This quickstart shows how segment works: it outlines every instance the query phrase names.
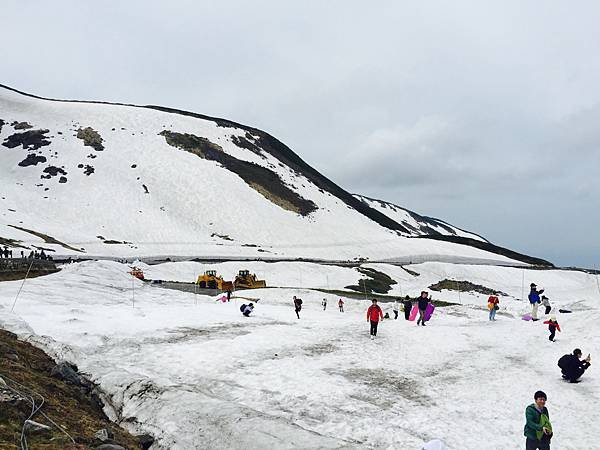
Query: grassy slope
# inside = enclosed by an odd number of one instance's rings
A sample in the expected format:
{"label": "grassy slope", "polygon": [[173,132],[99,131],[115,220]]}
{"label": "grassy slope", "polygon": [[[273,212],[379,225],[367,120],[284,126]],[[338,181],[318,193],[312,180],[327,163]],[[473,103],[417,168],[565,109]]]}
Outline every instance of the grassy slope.
{"label": "grassy slope", "polygon": [[[40,414],[36,415],[33,420],[53,427],[50,433],[32,434],[27,437],[30,448],[50,450],[86,449],[101,443],[94,441],[94,433],[103,428],[111,430],[114,434],[114,441],[128,449],[140,449],[137,438],[110,422],[102,410],[102,406],[82,389],[50,376],[51,369],[55,366],[55,362],[41,350],[28,343],[21,341],[12,333],[0,329],[0,377],[10,377],[5,380],[10,387],[17,387],[9,380],[13,380],[44,397],[45,403],[41,411],[57,423],[64,427],[78,444],[73,444],[65,435]],[[31,412],[31,405],[27,401],[22,400],[14,402],[0,402],[0,450],[18,449],[22,425]]]}

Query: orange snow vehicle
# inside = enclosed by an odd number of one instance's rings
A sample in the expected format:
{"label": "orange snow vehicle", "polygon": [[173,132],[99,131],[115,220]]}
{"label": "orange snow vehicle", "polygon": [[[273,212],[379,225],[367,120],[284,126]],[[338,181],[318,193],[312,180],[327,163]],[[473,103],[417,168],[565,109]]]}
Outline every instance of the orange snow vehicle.
{"label": "orange snow vehicle", "polygon": [[143,281],[145,279],[143,271],[139,268],[135,266],[134,265],[128,273],[137,278]]}
{"label": "orange snow vehicle", "polygon": [[217,272],[214,270],[208,270],[203,274],[198,276],[196,283],[199,288],[218,289],[222,291],[233,291],[233,283],[229,281],[225,281],[221,275],[217,275]]}

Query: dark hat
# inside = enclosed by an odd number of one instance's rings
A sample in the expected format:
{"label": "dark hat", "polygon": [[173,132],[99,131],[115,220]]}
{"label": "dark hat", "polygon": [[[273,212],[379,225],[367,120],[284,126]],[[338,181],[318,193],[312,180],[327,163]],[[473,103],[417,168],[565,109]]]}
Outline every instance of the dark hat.
{"label": "dark hat", "polygon": [[408,296],[407,294],[405,297],[406,300],[409,300],[410,298],[409,294]]}
{"label": "dark hat", "polygon": [[531,287],[536,287],[536,284],[535,283],[531,283],[530,286]]}
{"label": "dark hat", "polygon": [[544,295],[542,295],[541,297],[542,299],[546,299],[549,298]]}
{"label": "dark hat", "polygon": [[539,398],[545,398],[543,399],[547,400],[547,395],[542,391],[537,391],[534,395],[534,400],[537,400]]}
{"label": "dark hat", "polygon": [[582,353],[581,349],[577,348],[573,350],[573,354],[576,355],[582,355]]}

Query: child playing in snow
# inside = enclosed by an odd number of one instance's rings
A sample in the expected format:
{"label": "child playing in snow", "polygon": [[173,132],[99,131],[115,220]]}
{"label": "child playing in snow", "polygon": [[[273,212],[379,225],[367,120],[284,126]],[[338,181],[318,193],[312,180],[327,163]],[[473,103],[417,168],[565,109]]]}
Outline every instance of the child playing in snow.
{"label": "child playing in snow", "polygon": [[555,334],[556,330],[561,331],[560,327],[557,321],[555,316],[551,316],[551,318],[547,321],[543,322],[544,324],[548,324],[548,328],[550,332],[549,341],[554,341]]}

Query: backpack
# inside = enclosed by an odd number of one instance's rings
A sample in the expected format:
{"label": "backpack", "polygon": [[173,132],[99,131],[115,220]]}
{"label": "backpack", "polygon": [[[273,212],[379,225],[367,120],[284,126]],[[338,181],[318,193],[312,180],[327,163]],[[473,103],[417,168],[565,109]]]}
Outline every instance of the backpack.
{"label": "backpack", "polygon": [[243,313],[245,309],[246,305],[247,304],[242,304],[240,307],[240,311]]}
{"label": "backpack", "polygon": [[570,355],[563,355],[558,361],[558,367],[562,369],[562,370],[566,370],[568,366],[570,357]]}

